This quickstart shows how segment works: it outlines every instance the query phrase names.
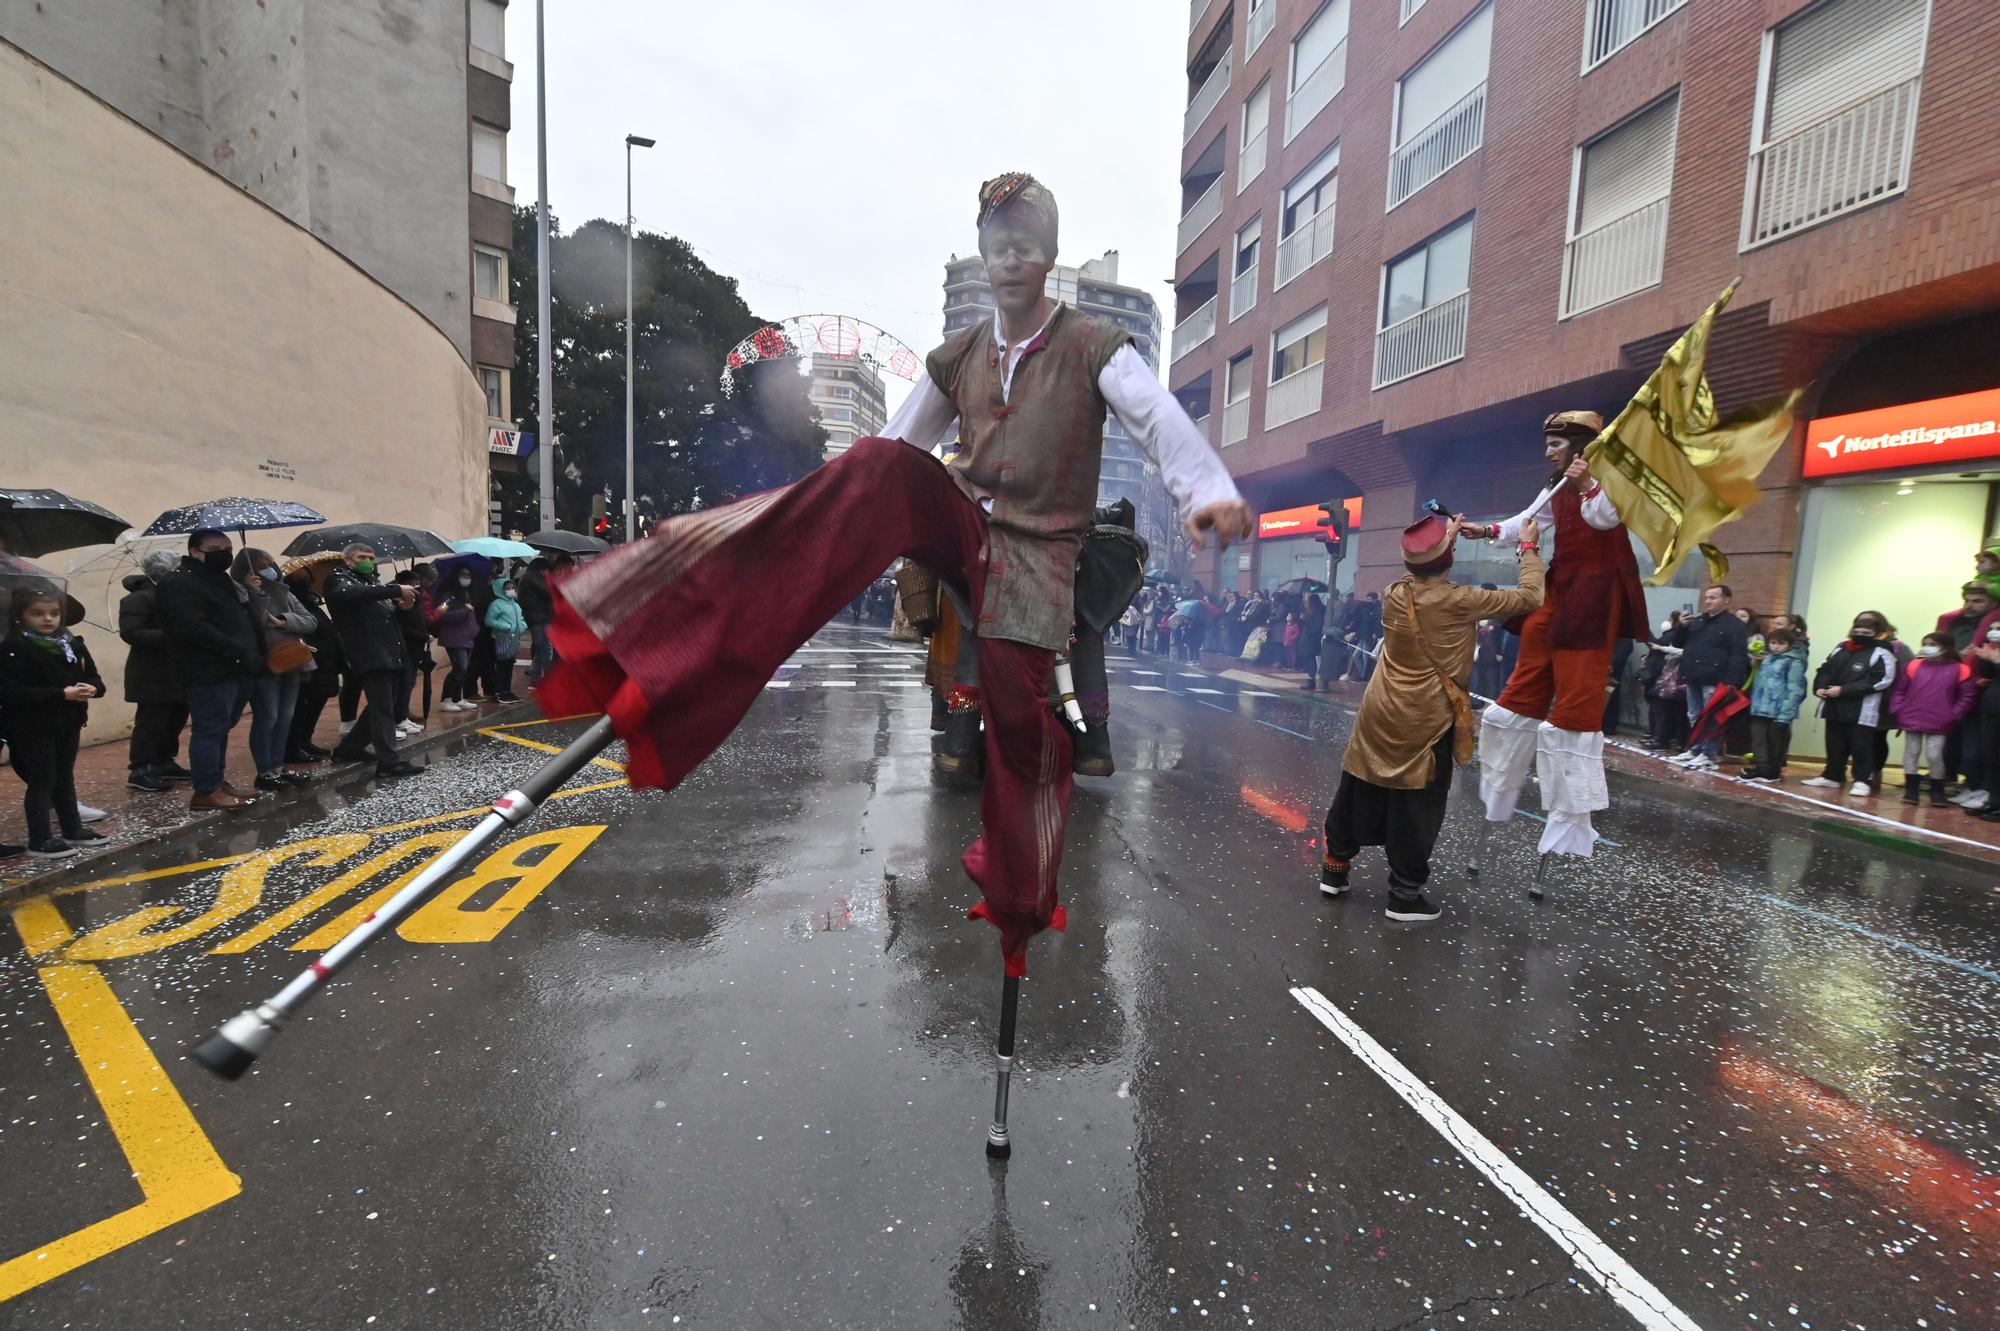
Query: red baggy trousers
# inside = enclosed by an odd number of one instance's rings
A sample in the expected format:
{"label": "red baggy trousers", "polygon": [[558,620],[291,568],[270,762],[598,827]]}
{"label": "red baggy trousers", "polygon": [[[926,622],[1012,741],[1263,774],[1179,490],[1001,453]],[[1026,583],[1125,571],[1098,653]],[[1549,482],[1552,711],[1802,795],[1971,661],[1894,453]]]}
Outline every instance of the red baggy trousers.
{"label": "red baggy trousers", "polygon": [[[634,787],[672,788],[728,737],[782,663],[898,557],[911,557],[957,585],[978,614],[986,580],[986,517],[930,455],[899,441],[869,437],[791,486],[660,523],[647,539],[598,558],[553,586],[557,612],[550,635],[563,661],[536,695],[545,715],[604,710],[629,748],[628,776]],[[1057,878],[1072,791],[1071,740],[1048,703],[1053,651],[1023,643],[981,638],[979,664],[986,720],[982,834],[961,859],[985,899],[971,913],[998,926],[1009,974],[1025,974],[1025,944],[1040,929],[1061,925]]]}
{"label": "red baggy trousers", "polygon": [[1588,733],[1602,730],[1618,623],[1614,616],[1606,614],[1605,639],[1599,646],[1577,649],[1555,648],[1550,640],[1555,613],[1554,599],[1548,599],[1523,622],[1518,660],[1496,703],[1522,717],[1547,720],[1558,729]]}

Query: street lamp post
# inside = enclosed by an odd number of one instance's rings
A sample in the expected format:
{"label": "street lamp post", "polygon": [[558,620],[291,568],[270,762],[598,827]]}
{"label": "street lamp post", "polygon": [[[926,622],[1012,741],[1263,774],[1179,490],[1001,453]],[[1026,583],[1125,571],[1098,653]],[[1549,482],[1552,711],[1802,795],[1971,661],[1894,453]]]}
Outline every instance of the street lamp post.
{"label": "street lamp post", "polygon": [[548,198],[545,36],[543,21],[543,0],[536,0],[536,20],[538,191],[537,226],[538,310],[537,337],[540,525],[544,530],[555,527],[551,357],[552,353],[549,203]]}
{"label": "street lamp post", "polygon": [[626,138],[626,182],[627,190],[625,292],[626,357],[625,376],[626,401],[625,406],[625,536],[628,544],[636,540],[636,496],[634,442],[635,429],[634,386],[633,234],[634,228],[632,201],[632,148],[652,148],[656,140],[629,134]]}

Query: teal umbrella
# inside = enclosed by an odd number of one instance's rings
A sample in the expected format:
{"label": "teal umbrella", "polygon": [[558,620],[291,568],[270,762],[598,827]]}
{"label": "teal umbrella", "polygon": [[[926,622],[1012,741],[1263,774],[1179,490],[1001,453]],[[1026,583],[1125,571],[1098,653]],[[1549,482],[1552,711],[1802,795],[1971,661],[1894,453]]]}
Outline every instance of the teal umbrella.
{"label": "teal umbrella", "polygon": [[518,558],[523,559],[533,559],[540,553],[531,545],[499,537],[487,536],[466,539],[452,542],[453,549],[460,553],[478,554],[494,560]]}

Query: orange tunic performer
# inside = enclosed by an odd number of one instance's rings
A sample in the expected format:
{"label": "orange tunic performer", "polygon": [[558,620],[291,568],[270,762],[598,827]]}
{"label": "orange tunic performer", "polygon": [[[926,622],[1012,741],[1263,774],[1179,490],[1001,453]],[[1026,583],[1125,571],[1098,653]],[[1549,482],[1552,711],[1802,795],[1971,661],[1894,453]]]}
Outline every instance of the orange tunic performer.
{"label": "orange tunic performer", "polygon": [[1554,525],[1554,541],[1545,602],[1533,613],[1507,626],[1521,637],[1518,662],[1498,701],[1483,712],[1480,741],[1481,792],[1489,823],[1510,821],[1530,770],[1536,774],[1547,819],[1538,853],[1591,856],[1597,838],[1590,814],[1609,805],[1603,765],[1603,717],[1615,643],[1621,639],[1648,641],[1646,605],[1630,537],[1610,499],[1591,478],[1582,451],[1604,428],[1597,412],[1570,411],[1553,414],[1543,424],[1548,457],[1557,470],[1553,481],[1522,514],[1478,533],[1503,542],[1515,540],[1528,518]]}

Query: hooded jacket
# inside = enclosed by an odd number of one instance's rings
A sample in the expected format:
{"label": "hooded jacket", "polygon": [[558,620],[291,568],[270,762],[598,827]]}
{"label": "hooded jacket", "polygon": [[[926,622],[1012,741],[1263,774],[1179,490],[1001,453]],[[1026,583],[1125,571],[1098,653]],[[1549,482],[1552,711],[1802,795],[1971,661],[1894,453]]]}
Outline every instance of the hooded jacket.
{"label": "hooded jacket", "polygon": [[1840,687],[1840,695],[1822,701],[1819,714],[1828,721],[1882,728],[1888,722],[1887,695],[1895,682],[1897,661],[1889,647],[1876,640],[1861,641],[1852,639],[1843,641],[1820,666],[1814,677],[1814,688]]}
{"label": "hooded jacket", "polygon": [[1806,693],[1807,657],[1804,647],[1796,642],[1783,653],[1767,653],[1756,673],[1750,692],[1751,715],[1790,725],[1796,720]]}
{"label": "hooded jacket", "polygon": [[179,676],[158,607],[157,586],[144,572],[126,576],[121,582],[126,592],[119,605],[119,636],[128,646],[123,689],[125,701],[135,704],[185,704],[186,698],[185,681]]}
{"label": "hooded jacket", "polygon": [[1897,724],[1906,732],[1920,734],[1948,734],[1970,713],[1978,699],[1979,681],[1970,662],[1941,657],[1914,659],[1900,668],[1892,690],[1891,710]]}

